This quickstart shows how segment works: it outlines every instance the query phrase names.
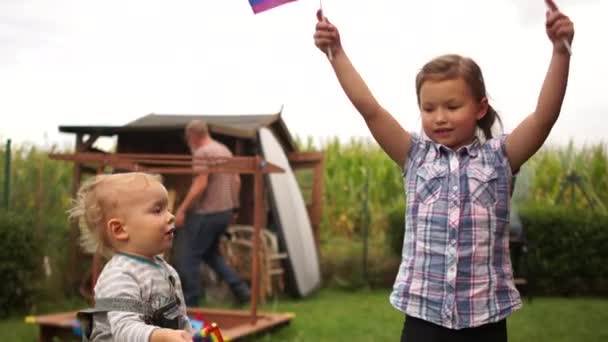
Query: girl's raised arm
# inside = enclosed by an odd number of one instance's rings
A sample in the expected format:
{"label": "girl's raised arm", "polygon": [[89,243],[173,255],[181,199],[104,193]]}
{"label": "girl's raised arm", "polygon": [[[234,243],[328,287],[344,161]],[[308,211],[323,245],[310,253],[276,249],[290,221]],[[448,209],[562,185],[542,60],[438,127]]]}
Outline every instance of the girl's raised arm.
{"label": "girl's raised arm", "polygon": [[379,104],[360,75],[354,67],[342,48],[337,28],[322,17],[320,10],[317,14],[318,21],[314,37],[316,46],[326,53],[330,48],[332,53],[331,64],[339,82],[348,98],[362,116],[375,139],[381,147],[400,167],[404,166],[411,143],[411,135],[396,121],[392,115]]}

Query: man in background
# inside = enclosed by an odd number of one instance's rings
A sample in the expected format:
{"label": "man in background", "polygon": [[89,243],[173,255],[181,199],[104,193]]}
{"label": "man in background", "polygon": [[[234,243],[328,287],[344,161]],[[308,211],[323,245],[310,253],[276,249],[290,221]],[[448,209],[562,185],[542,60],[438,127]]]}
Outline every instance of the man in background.
{"label": "man in background", "polygon": [[[226,231],[233,218],[233,212],[239,205],[238,197],[240,189],[240,178],[239,174],[205,173],[195,173],[189,190],[175,214],[178,234],[184,235],[176,255],[176,268],[181,278],[186,305],[190,307],[198,306],[202,293],[200,277],[200,262],[203,261],[215,271],[217,275],[229,285],[232,292],[241,304],[249,300],[250,296],[250,288],[227,263],[219,251],[220,238]],[[203,171],[205,166],[200,157],[232,157],[232,153],[226,146],[212,138],[209,133],[207,124],[200,120],[193,120],[185,127],[185,135],[187,142],[194,157],[194,171]]]}

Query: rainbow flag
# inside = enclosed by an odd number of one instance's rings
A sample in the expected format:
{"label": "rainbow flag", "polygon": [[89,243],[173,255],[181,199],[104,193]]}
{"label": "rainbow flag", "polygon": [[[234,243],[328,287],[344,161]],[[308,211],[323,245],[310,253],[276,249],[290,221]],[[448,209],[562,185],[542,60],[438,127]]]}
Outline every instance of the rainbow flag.
{"label": "rainbow flag", "polygon": [[250,4],[253,10],[254,14],[255,14],[271,9],[290,2],[297,1],[295,0],[249,0],[249,4]]}

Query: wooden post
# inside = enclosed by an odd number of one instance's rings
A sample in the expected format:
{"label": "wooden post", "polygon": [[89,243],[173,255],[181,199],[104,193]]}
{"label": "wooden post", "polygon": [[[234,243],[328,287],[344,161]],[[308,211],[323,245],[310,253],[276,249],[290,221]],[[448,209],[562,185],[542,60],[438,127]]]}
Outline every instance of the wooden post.
{"label": "wooden post", "polygon": [[263,211],[263,174],[261,171],[261,158],[256,155],[256,162],[254,178],[254,232],[253,239],[252,272],[251,309],[251,323],[255,325],[257,321],[257,304],[259,293],[259,261],[260,239],[260,234],[264,212]]}
{"label": "wooden post", "polygon": [[[102,263],[101,256],[98,251],[95,251],[93,255],[92,265],[91,280],[91,292],[92,296],[91,301],[94,306],[95,300],[94,291],[96,283],[102,268]],[[103,164],[97,168],[97,175],[100,175],[104,173],[105,165]]]}
{"label": "wooden post", "polygon": [[289,162],[293,169],[311,169],[313,173],[313,181],[311,195],[311,204],[306,206],[309,216],[317,249],[319,252],[320,236],[320,225],[322,216],[323,200],[324,176],[324,153],[320,152],[293,152],[288,155]]}
{"label": "wooden post", "polygon": [[[81,172],[81,166],[79,162],[75,162],[74,165],[72,183],[72,196],[75,197],[80,186]],[[75,148],[75,152],[80,152],[81,147],[83,144],[83,135],[81,134],[77,134],[76,139]]]}
{"label": "wooden post", "polygon": [[313,232],[318,254],[320,257],[320,225],[322,217],[323,199],[324,177],[324,157],[325,156],[321,155],[318,162],[315,164],[314,171],[314,179],[312,191],[312,209]]}
{"label": "wooden post", "polygon": [[[70,237],[69,256],[69,269],[66,275],[69,292],[71,292],[75,289],[78,289],[78,285],[80,281],[78,272],[79,268],[77,263],[82,260],[80,250],[77,241],[79,241],[79,228],[77,222],[72,222],[69,233]],[[82,172],[82,168],[80,162],[75,162],[73,167],[72,184],[72,198],[76,198],[77,193],[80,186]],[[83,144],[83,134],[76,134],[75,152],[80,152]]]}

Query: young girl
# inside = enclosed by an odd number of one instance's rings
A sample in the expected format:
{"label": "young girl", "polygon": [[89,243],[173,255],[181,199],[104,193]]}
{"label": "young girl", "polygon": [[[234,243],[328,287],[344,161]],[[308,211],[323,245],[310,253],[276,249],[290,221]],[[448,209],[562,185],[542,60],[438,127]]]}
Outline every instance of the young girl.
{"label": "young girl", "polygon": [[111,258],[104,267],[95,286],[95,307],[79,312],[78,317],[81,323],[84,341],[151,341],[192,341],[193,330],[187,316],[180,281],[176,271],[159,256],[172,246],[175,218],[168,210],[168,194],[158,177],[142,173],[124,173],[109,175],[99,175],[90,179],[80,187],[76,203],[70,215],[78,220],[83,234],[83,246],[90,252],[97,251]]}
{"label": "young girl", "polygon": [[331,64],[346,95],[360,113],[380,147],[403,169],[407,206],[404,244],[401,264],[390,298],[392,305],[406,315],[401,341],[507,341],[506,318],[523,304],[514,285],[509,253],[508,226],[510,196],[514,176],[523,164],[541,147],[558,117],[566,89],[570,59],[564,40],[571,44],[574,33],[572,22],[558,10],[552,1],[547,1],[551,9],[546,18],[546,32],[553,46],[549,68],[535,110],[508,135],[492,136],[492,126],[500,118],[488,102],[485,85],[480,68],[472,59],[455,55],[447,55],[436,58],[425,64],[416,77],[416,91],[424,135],[405,131],[397,122],[376,100],[350,61],[341,45],[338,30],[319,12],[314,38],[316,46],[326,53],[330,48],[333,56]]}

